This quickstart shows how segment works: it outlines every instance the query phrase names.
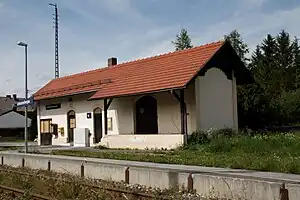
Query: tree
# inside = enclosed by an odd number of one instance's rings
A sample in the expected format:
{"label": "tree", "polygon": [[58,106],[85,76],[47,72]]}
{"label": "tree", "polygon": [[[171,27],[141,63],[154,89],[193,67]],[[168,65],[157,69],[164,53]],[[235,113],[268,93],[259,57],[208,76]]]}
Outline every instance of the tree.
{"label": "tree", "polygon": [[[239,127],[243,127],[248,126],[252,128],[259,125],[258,121],[253,119],[261,119],[262,108],[259,105],[263,104],[261,96],[261,88],[255,82],[254,84],[243,86],[237,86],[237,98],[239,123]],[[224,36],[224,39],[229,42],[236,52],[244,64],[247,66],[247,60],[246,55],[249,51],[248,46],[243,40],[240,34],[237,30],[233,30],[228,34]]]}
{"label": "tree", "polygon": [[232,46],[235,50],[237,54],[245,64],[249,60],[246,58],[246,54],[249,53],[248,45],[244,42],[240,34],[237,30],[233,30],[233,31],[229,33],[230,34],[224,36],[224,39],[230,42]]}
{"label": "tree", "polygon": [[294,88],[296,89],[300,89],[300,47],[298,43],[299,38],[295,37],[292,45],[292,49],[294,57],[293,61],[293,65],[295,69],[294,68],[295,72],[295,77]]}
{"label": "tree", "polygon": [[180,34],[178,35],[176,35],[176,41],[172,41],[172,42],[175,46],[175,50],[178,51],[178,50],[182,50],[190,48],[194,47],[193,46],[191,42],[191,40],[186,29],[182,28]]}

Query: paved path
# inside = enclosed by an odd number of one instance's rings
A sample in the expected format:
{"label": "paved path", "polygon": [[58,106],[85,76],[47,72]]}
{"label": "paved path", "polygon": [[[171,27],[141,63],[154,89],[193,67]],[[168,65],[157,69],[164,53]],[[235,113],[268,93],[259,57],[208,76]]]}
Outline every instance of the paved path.
{"label": "paved path", "polygon": [[[20,147],[25,146],[25,143],[23,142],[0,142],[0,147]],[[28,146],[37,146],[37,142],[28,142]]]}

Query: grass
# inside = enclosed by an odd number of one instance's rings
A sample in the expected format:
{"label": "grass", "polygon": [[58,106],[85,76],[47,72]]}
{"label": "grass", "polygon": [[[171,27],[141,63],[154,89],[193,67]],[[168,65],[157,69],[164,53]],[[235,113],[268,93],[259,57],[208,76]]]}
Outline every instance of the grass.
{"label": "grass", "polygon": [[97,152],[70,150],[61,150],[53,151],[52,154],[59,155],[63,155],[88,157],[123,160],[150,162],[173,164],[179,164],[194,165],[229,168],[279,172],[300,174],[300,134],[292,134],[274,133],[272,134],[242,135],[241,134],[233,135],[224,135],[212,136],[212,138],[207,138],[200,134],[192,137],[188,146],[171,151],[167,151],[157,150],[149,152],[149,151],[111,151],[100,150]]}

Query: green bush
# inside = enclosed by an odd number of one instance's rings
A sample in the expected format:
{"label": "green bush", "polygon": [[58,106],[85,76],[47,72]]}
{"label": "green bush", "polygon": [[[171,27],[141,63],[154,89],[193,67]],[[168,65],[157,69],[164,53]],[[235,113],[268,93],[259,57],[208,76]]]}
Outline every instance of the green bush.
{"label": "green bush", "polygon": [[238,131],[236,131],[230,128],[224,128],[222,129],[213,130],[212,133],[212,138],[227,137],[232,137],[237,135],[238,133]]}
{"label": "green bush", "polygon": [[188,139],[188,145],[204,144],[208,143],[209,141],[208,135],[205,133],[200,131],[198,132],[193,132]]}
{"label": "green bush", "polygon": [[299,101],[300,97],[300,89],[296,90],[288,92],[284,92],[275,103],[277,107],[279,117],[278,115],[278,117],[283,124],[288,124],[292,125],[297,123],[300,122],[300,105]]}
{"label": "green bush", "polygon": [[204,131],[193,132],[189,137],[188,140],[188,146],[199,145],[197,144],[201,145],[209,143],[212,141],[216,140],[218,138],[223,138],[236,136],[238,134],[237,131],[235,131],[229,128],[225,128],[223,129],[215,129],[217,130],[210,129],[204,132]]}

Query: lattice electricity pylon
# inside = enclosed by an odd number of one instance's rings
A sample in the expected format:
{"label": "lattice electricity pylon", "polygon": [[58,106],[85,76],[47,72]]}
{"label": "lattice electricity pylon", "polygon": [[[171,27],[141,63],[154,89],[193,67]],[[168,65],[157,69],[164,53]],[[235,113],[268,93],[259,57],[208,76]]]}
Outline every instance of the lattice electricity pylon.
{"label": "lattice electricity pylon", "polygon": [[54,19],[55,36],[55,78],[59,78],[59,61],[58,44],[58,11],[57,4],[49,3],[49,5],[54,7]]}

